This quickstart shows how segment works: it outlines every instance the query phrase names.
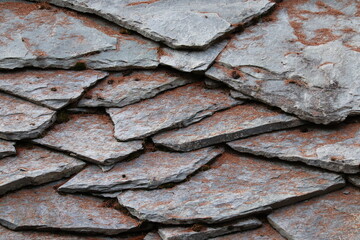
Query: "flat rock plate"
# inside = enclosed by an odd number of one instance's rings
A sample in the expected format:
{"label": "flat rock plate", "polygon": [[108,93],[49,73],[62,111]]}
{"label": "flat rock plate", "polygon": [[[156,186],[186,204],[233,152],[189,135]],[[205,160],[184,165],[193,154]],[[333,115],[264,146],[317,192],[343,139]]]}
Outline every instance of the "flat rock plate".
{"label": "flat rock plate", "polygon": [[7,156],[16,154],[16,150],[14,146],[16,144],[13,142],[7,141],[0,139],[0,158],[6,157]]}

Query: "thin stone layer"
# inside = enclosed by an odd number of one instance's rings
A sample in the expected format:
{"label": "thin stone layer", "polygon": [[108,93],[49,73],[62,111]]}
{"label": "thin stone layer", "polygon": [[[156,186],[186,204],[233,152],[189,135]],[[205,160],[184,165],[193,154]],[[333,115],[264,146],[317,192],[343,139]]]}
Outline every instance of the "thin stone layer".
{"label": "thin stone layer", "polygon": [[163,240],[158,233],[152,232],[148,233],[145,237],[144,240]]}
{"label": "thin stone layer", "polygon": [[360,190],[355,188],[348,187],[344,189],[316,198],[291,206],[278,210],[268,216],[268,219],[273,227],[279,231],[282,235],[288,239],[300,240],[307,239],[360,239]]}
{"label": "thin stone layer", "polygon": [[111,165],[125,158],[131,154],[142,149],[143,147],[141,141],[122,142],[118,142],[113,135],[114,128],[111,121],[107,115],[91,114],[71,114],[68,121],[54,126],[51,130],[47,132],[45,136],[41,138],[32,140],[34,142],[54,149],[71,153],[84,160],[102,165]]}
{"label": "thin stone layer", "polygon": [[351,175],[347,177],[348,181],[354,185],[354,186],[359,187],[360,187],[360,177],[359,175],[355,175],[351,176]]}
{"label": "thin stone layer", "polygon": [[226,90],[212,90],[203,88],[203,83],[200,82],[191,84],[169,91],[150,99],[128,106],[121,108],[108,108],[107,111],[111,117],[115,125],[115,137],[121,141],[127,141],[133,139],[140,139],[151,135],[163,130],[179,127],[184,127],[199,121],[204,118],[211,115],[215,112],[224,109],[237,105],[239,102],[229,96]]}
{"label": "thin stone layer", "polygon": [[358,146],[360,139],[360,122],[346,123],[336,126],[323,127],[319,126],[309,127],[287,130],[264,134],[228,143],[228,145],[236,151],[250,153],[271,158],[274,157],[289,161],[300,161],[310,165],[338,172],[350,173],[351,174],[360,172],[360,150]]}
{"label": "thin stone layer", "polygon": [[59,109],[78,99],[86,89],[95,84],[99,80],[106,77],[108,73],[90,70],[84,71],[46,71],[28,70],[26,71],[0,73],[0,90],[10,93],[47,107],[54,109]]}
{"label": "thin stone layer", "polygon": [[136,217],[159,223],[174,224],[195,223],[199,222],[210,223],[222,222],[266,211],[312,197],[345,186],[345,181],[341,176],[336,174],[312,169],[307,167],[290,165],[282,162],[274,162],[254,157],[225,153],[212,165],[210,170],[199,173],[186,182],[172,188],[147,191],[142,190],[136,191],[128,191],[121,193],[118,197],[119,203],[124,206]]}
{"label": "thin stone layer", "polygon": [[55,120],[56,116],[56,112],[44,107],[28,102],[16,97],[14,97],[4,93],[0,93],[0,138],[8,140],[18,140],[37,137],[45,131],[48,127],[52,125]]}
{"label": "thin stone layer", "polygon": [[128,189],[145,188],[156,188],[163,184],[173,182],[179,182],[183,180],[188,176],[218,156],[223,152],[221,149],[207,148],[187,153],[179,153],[163,152],[159,151],[146,153],[137,158],[130,161],[118,163],[108,172],[103,172],[96,166],[89,166],[59,188],[60,191],[69,192],[114,192]]}
{"label": "thin stone layer", "polygon": [[258,24],[235,36],[219,57],[216,64],[206,73],[207,76],[225,83],[243,93],[268,104],[279,107],[286,112],[292,113],[303,119],[318,123],[325,124],[342,121],[349,115],[359,114],[360,110],[359,89],[360,69],[360,46],[359,29],[360,21],[358,0],[345,1],[291,0],[280,4],[278,10]]}
{"label": "thin stone layer", "polygon": [[85,165],[83,161],[67,156],[63,154],[50,151],[41,147],[29,146],[22,146],[16,148],[17,156],[6,157],[0,161],[0,196],[7,192],[31,185],[37,185],[61,179],[61,178],[68,177],[75,173],[79,172]]}
{"label": "thin stone layer", "polygon": [[61,195],[56,192],[56,184],[60,184],[63,182],[57,182],[34,188],[21,190],[4,196],[0,199],[0,223],[7,228],[14,230],[57,230],[84,233],[100,233],[108,235],[112,235],[131,230],[139,226],[140,222],[109,206],[103,199],[81,195]]}
{"label": "thin stone layer", "polygon": [[12,155],[16,154],[16,150],[14,146],[16,144],[13,142],[7,141],[0,139],[0,159],[6,157],[10,155]]}
{"label": "thin stone layer", "polygon": [[281,112],[279,111],[273,110],[261,104],[254,103],[250,103],[231,108],[222,112],[218,112],[211,116],[199,122],[187,127],[158,134],[152,138],[154,143],[158,145],[164,146],[173,150],[182,151],[188,151],[216,144],[250,136],[266,132],[298,126],[303,124],[303,122],[297,118]]}

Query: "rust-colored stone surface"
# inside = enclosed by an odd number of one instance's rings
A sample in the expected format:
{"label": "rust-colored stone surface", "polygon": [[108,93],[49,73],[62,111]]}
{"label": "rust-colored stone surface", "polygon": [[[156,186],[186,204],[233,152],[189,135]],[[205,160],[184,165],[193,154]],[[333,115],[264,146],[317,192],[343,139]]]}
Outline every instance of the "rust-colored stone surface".
{"label": "rust-colored stone surface", "polygon": [[0,159],[7,156],[16,154],[16,150],[14,146],[16,144],[13,142],[2,140],[0,138]]}

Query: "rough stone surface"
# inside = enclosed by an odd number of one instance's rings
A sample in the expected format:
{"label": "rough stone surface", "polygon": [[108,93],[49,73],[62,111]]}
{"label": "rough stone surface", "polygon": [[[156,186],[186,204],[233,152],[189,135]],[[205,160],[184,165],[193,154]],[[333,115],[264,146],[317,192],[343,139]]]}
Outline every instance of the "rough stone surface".
{"label": "rough stone surface", "polygon": [[133,229],[139,226],[140,222],[111,207],[103,199],[80,195],[61,195],[56,192],[56,184],[62,183],[56,182],[47,185],[30,189],[25,189],[3,196],[0,200],[0,223],[4,226],[13,230],[33,229],[54,230],[68,231],[86,233],[101,233],[109,235],[117,234],[123,232]]}
{"label": "rough stone surface", "polygon": [[236,91],[232,89],[230,91],[230,96],[236,99],[245,100],[252,100],[253,98],[249,96],[245,95],[242,93],[238,91]]}
{"label": "rough stone surface", "polygon": [[183,126],[187,126],[204,118],[211,115],[215,112],[238,104],[238,102],[229,96],[226,90],[214,90],[204,89],[202,82],[191,84],[166,92],[151,99],[146,100],[136,104],[122,108],[111,108],[107,109],[115,125],[115,137],[121,141],[125,141],[133,139],[140,139],[151,135],[163,130]]}
{"label": "rough stone surface", "polygon": [[360,187],[360,177],[359,175],[355,175],[353,176],[349,176],[347,177],[348,181],[352,183],[354,185],[358,187]]}
{"label": "rough stone surface", "polygon": [[269,109],[268,107],[261,104],[250,103],[231,108],[222,112],[218,112],[211,116],[199,122],[187,127],[158,134],[152,138],[155,144],[179,151],[188,151],[223,142],[231,141],[236,139],[271,131],[297,126],[303,124],[303,122],[297,118],[278,111]]}
{"label": "rough stone surface", "polygon": [[199,225],[197,230],[197,226],[187,227],[176,227],[160,228],[158,231],[163,240],[206,240],[210,238],[232,233],[251,229],[259,227],[263,224],[257,218],[250,218],[248,219],[244,219],[231,223],[220,226],[211,226]]}
{"label": "rough stone surface", "polygon": [[55,121],[56,116],[56,112],[44,107],[42,107],[15,97],[9,95],[4,93],[0,93],[0,138],[8,140],[19,140],[29,138],[33,138],[37,137],[42,133]]}
{"label": "rough stone surface", "polygon": [[297,115],[301,118],[318,123],[326,124],[343,120],[349,115],[360,113],[359,95],[360,83],[356,80],[360,78],[360,69],[359,6],[357,0],[343,1],[331,1],[304,0],[300,1],[284,1],[279,9],[261,23],[249,28],[239,35],[235,36],[220,56],[217,63],[207,73],[208,77],[222,81],[237,90],[271,105],[279,107],[285,111]]}
{"label": "rough stone surface", "polygon": [[344,186],[344,180],[340,175],[316,170],[305,167],[289,165],[283,162],[273,162],[254,157],[248,157],[225,153],[212,165],[210,170],[199,173],[186,182],[169,189],[130,191],[123,192],[118,197],[119,203],[124,206],[135,216],[141,219],[145,219],[155,222],[174,224],[202,222],[207,223],[215,223],[242,217],[261,212],[309,198]]}
{"label": "rough stone surface", "polygon": [[17,147],[17,155],[5,158],[0,161],[0,195],[1,195],[9,191],[15,190],[28,185],[37,185],[67,177],[80,171],[85,165],[85,163],[81,161],[63,154],[50,151],[43,148],[32,146],[27,147],[21,146],[23,147]]}
{"label": "rough stone surface", "polygon": [[275,4],[269,0],[258,0],[254,1],[242,0],[238,1],[230,0],[219,1],[211,0],[200,0],[195,2],[191,0],[171,1],[162,0],[140,1],[136,0],[122,1],[113,0],[104,2],[100,0],[45,0],[56,5],[68,7],[80,11],[93,13],[112,21],[124,27],[135,31],[147,37],[156,41],[160,41],[173,48],[206,48],[216,40],[237,27],[245,24],[267,11]]}
{"label": "rough stone surface", "polygon": [[79,98],[85,89],[95,84],[98,80],[106,77],[107,73],[89,70],[87,71],[48,71],[26,70],[28,71],[12,72],[0,73],[0,90],[13,94],[34,102],[54,109],[58,109],[63,107]]}
{"label": "rough stone surface", "polygon": [[105,173],[95,166],[89,166],[59,188],[60,191],[71,192],[114,192],[127,189],[142,188],[155,188],[163,184],[171,182],[179,182],[222,153],[222,150],[211,148],[207,148],[196,151],[187,153],[179,153],[163,152],[159,151],[146,153],[137,158],[127,162],[118,163],[111,171]]}
{"label": "rough stone surface", "polygon": [[80,101],[78,104],[79,107],[121,107],[141,101],[141,100],[153,97],[163,91],[190,83],[194,80],[193,79],[165,70],[158,70],[154,71],[150,70],[142,70],[140,71],[134,71],[130,73],[127,72],[113,73],[108,77],[102,81],[94,88],[87,92],[85,96]]}
{"label": "rough stone surface", "polygon": [[[215,81],[208,78],[207,77],[204,81],[206,88],[213,89],[222,87],[224,84],[218,81]],[[230,91],[232,91],[231,89]]]}
{"label": "rough stone surface", "polygon": [[342,124],[337,126],[321,127],[310,127],[275,132],[238,140],[227,144],[234,149],[241,152],[245,152],[268,157],[277,157],[284,160],[293,161],[300,161],[313,166],[319,167],[338,172],[351,173],[356,173],[360,172],[360,150],[358,144],[360,137],[360,123],[352,123]]}
{"label": "rough stone surface", "polygon": [[34,139],[33,142],[49,147],[74,154],[80,158],[88,161],[102,165],[111,165],[118,161],[143,148],[141,141],[123,142],[118,142],[113,136],[113,126],[110,119],[107,115],[87,114],[75,114],[73,115],[69,115],[69,121],[56,125],[42,138]]}
{"label": "rough stone surface", "polygon": [[360,193],[359,189],[351,188],[350,187],[313,199],[288,207],[278,210],[268,216],[268,218],[273,227],[279,231],[282,235],[288,239],[300,240],[321,239],[347,239],[351,240],[360,239]]}
{"label": "rough stone surface", "polygon": [[7,156],[16,154],[16,150],[14,146],[15,143],[13,142],[7,141],[0,139],[0,159]]}
{"label": "rough stone surface", "polygon": [[151,232],[149,233],[145,236],[144,240],[163,240],[158,233]]}

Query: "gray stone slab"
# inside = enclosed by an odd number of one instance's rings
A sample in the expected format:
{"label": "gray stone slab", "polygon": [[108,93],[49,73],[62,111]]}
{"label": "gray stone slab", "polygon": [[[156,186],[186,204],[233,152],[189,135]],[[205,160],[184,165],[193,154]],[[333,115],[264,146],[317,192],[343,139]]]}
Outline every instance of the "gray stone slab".
{"label": "gray stone slab", "polygon": [[249,218],[247,219],[242,219],[231,223],[225,224],[221,226],[214,226],[198,225],[196,224],[190,227],[176,227],[160,228],[158,231],[163,240],[205,240],[219,236],[237,232],[243,231],[260,227],[263,224],[258,219],[254,218]]}
{"label": "gray stone slab", "polygon": [[123,213],[107,202],[103,199],[81,195],[59,195],[54,188],[63,182],[56,182],[47,185],[18,191],[4,196],[0,199],[0,223],[4,226],[13,230],[56,230],[86,233],[99,233],[112,235],[131,230],[139,226],[140,222]]}
{"label": "gray stone slab", "polygon": [[109,117],[106,115],[88,114],[75,114],[73,115],[69,115],[69,121],[56,125],[42,138],[34,139],[33,142],[59,150],[71,153],[84,160],[102,165],[111,165],[125,158],[131,154],[143,148],[141,141],[119,142],[113,137],[113,133],[114,128]]}
{"label": "gray stone slab", "polygon": [[178,151],[188,151],[216,144],[250,136],[266,132],[298,126],[303,124],[303,122],[297,118],[279,111],[269,109],[267,106],[255,103],[250,103],[248,104],[240,105],[217,113],[199,122],[184,128],[173,130],[156,135],[152,138],[154,143]]}
{"label": "gray stone slab", "polygon": [[358,189],[348,187],[344,189],[316,198],[291,206],[278,210],[268,216],[268,219],[273,227],[279,231],[282,235],[288,239],[295,240],[330,239],[345,239],[354,240],[360,238],[360,190]]}
{"label": "gray stone slab", "polygon": [[116,164],[112,170],[108,172],[104,172],[95,166],[89,166],[71,179],[59,188],[60,191],[69,192],[112,192],[121,191],[126,189],[145,188],[155,188],[163,184],[173,182],[179,182],[183,180],[202,166],[206,164],[216,157],[220,155],[223,151],[219,149],[209,148],[205,148],[197,151],[186,153],[176,153],[156,151],[157,152],[148,152],[133,160]]}
{"label": "gray stone slab", "polygon": [[14,146],[15,144],[15,142],[6,141],[1,139],[0,140],[0,158],[2,158],[7,156],[16,154],[16,150]]}
{"label": "gray stone slab", "polygon": [[238,91],[231,89],[230,92],[230,96],[236,99],[243,100],[252,100],[253,98],[249,96],[245,95],[242,93]]}
{"label": "gray stone slab", "polygon": [[149,233],[145,236],[144,240],[163,240],[158,233],[151,232]]}
{"label": "gray stone slab", "polygon": [[0,73],[0,90],[10,93],[47,107],[55,109],[59,109],[78,99],[84,91],[86,89],[93,85],[100,79],[105,78],[108,74],[104,72],[90,70],[84,71],[64,71],[60,70],[56,71],[46,71],[28,70],[26,71]]}
{"label": "gray stone slab", "polygon": [[310,127],[280,131],[278,132],[264,134],[228,143],[229,146],[237,151],[242,152],[251,153],[257,155],[265,156],[270,158],[275,157],[289,161],[300,161],[310,165],[338,172],[351,173],[356,173],[360,172],[360,150],[358,144],[360,136],[360,123],[347,123],[336,126],[322,127]]}
{"label": "gray stone slab", "polygon": [[155,222],[171,224],[196,223],[215,223],[248,216],[252,214],[258,213],[306,199],[344,186],[346,181],[338,174],[320,171],[305,167],[291,165],[281,162],[274,162],[258,158],[225,153],[214,163],[208,171],[198,173],[188,181],[171,188],[148,191],[143,190],[135,191],[131,190],[121,193],[118,197],[119,203],[128,209],[130,213],[139,218]]}
{"label": "gray stone slab", "polygon": [[17,156],[10,156],[0,160],[0,177],[1,181],[0,186],[0,195],[1,195],[7,192],[31,185],[37,185],[61,179],[61,178],[68,177],[75,173],[79,172],[85,165],[83,161],[67,156],[63,154],[50,151],[41,147],[28,146],[17,147]]}
{"label": "gray stone slab", "polygon": [[48,2],[56,5],[68,7],[80,11],[93,13],[118,24],[124,27],[135,31],[155,41],[160,41],[173,48],[206,48],[216,40],[237,27],[245,24],[267,11],[274,5],[274,1],[266,0],[251,1],[243,0],[238,1],[230,0],[219,1],[211,0],[202,1],[180,0],[167,1],[163,0],[137,1],[139,0],[120,1],[114,0],[103,2],[99,0],[45,0]]}
{"label": "gray stone slab", "polygon": [[128,106],[121,108],[108,108],[107,111],[111,117],[115,125],[115,137],[121,141],[125,141],[133,139],[140,139],[156,133],[162,130],[189,125],[211,115],[215,112],[236,105],[240,103],[229,96],[226,90],[215,90],[205,89],[202,83],[199,82],[180,87],[162,94],[150,99]]}
{"label": "gray stone slab", "polygon": [[28,102],[16,97],[14,97],[4,93],[0,93],[0,138],[8,140],[18,140],[37,137],[45,131],[55,120],[56,116],[56,112],[44,107]]}
{"label": "gray stone slab", "polygon": [[327,124],[344,120],[348,115],[358,114],[360,112],[359,95],[360,83],[354,79],[360,79],[360,60],[360,43],[359,32],[360,18],[356,12],[358,1],[352,0],[344,2],[336,1],[328,1],[307,0],[298,2],[284,1],[279,9],[261,23],[247,29],[242,33],[234,37],[219,57],[216,64],[205,74],[209,77],[221,81],[241,92],[268,104],[279,107],[286,112],[292,113],[304,119],[317,123]]}
{"label": "gray stone slab", "polygon": [[163,91],[181,86],[192,82],[194,80],[189,77],[183,76],[177,73],[165,70],[138,70],[130,73],[126,72],[113,73],[108,77],[102,81],[95,87],[86,93],[86,95],[79,101],[78,106],[81,107],[121,107],[141,101],[141,100],[153,97]]}
{"label": "gray stone slab", "polygon": [[347,176],[348,181],[354,185],[355,186],[360,187],[360,176],[358,175],[351,175]]}

